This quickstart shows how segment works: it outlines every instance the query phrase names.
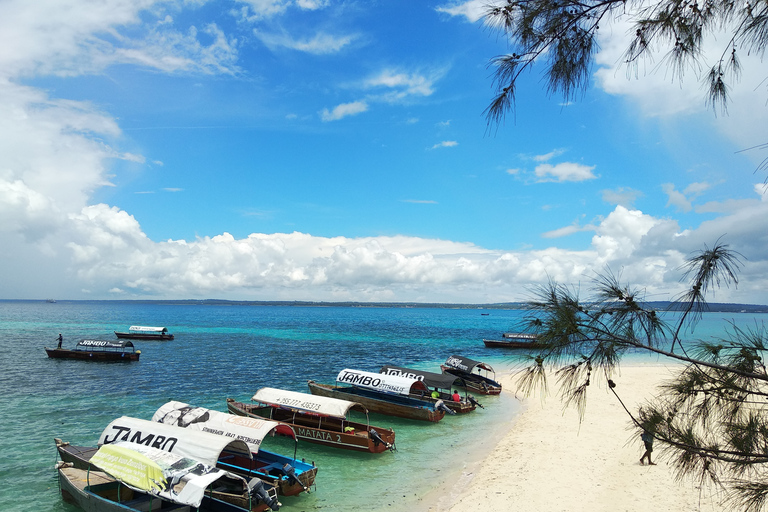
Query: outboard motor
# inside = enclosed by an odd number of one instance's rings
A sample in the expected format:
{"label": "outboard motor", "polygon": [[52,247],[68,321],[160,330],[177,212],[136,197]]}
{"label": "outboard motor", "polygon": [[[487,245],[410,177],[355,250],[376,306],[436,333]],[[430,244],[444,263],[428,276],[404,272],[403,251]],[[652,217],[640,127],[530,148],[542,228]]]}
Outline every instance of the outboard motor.
{"label": "outboard motor", "polygon": [[388,443],[383,440],[375,429],[371,428],[369,432],[370,437],[374,440],[374,445],[384,444],[386,448],[393,452],[395,446],[389,443]]}
{"label": "outboard motor", "polygon": [[484,405],[483,407],[473,396],[469,395],[467,395],[467,397],[470,403],[476,406],[484,409]]}
{"label": "outboard motor", "polygon": [[455,415],[457,413],[456,412],[446,406],[445,404],[442,400],[438,400],[435,405],[435,410],[438,411],[442,410],[443,411],[447,414],[451,415]]}
{"label": "outboard motor", "polygon": [[281,503],[278,502],[276,498],[271,497],[268,492],[267,487],[263,481],[258,478],[252,478],[248,483],[248,489],[251,496],[257,498],[270,507],[271,510],[275,511],[279,510]]}
{"label": "outboard motor", "polygon": [[291,464],[286,463],[282,468],[282,472],[287,476],[290,483],[293,484],[297,484],[301,485],[304,491],[308,491],[309,489],[301,483],[295,473],[295,468],[290,465]]}

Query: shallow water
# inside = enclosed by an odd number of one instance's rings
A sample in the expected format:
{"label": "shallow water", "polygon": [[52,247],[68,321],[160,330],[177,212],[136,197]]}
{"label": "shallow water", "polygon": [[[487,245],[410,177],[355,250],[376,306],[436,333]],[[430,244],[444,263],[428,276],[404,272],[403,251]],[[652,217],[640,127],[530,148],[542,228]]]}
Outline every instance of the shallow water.
{"label": "shallow water", "polygon": [[[84,301],[72,302],[0,301],[0,473],[0,511],[69,511],[77,509],[61,500],[53,467],[56,460],[54,436],[76,444],[94,445],[105,425],[122,414],[147,419],[167,400],[177,400],[226,412],[226,397],[247,401],[257,388],[268,386],[307,392],[307,379],[331,383],[343,367],[374,371],[387,364],[437,371],[448,356],[456,354],[488,362],[504,372],[513,366],[508,352],[485,348],[481,341],[512,329],[522,314],[518,311],[469,309],[214,305]],[[447,417],[436,425],[371,414],[371,423],[396,429],[397,452],[369,455],[331,449],[300,442],[297,454],[319,467],[314,493],[282,498],[285,512],[412,509],[438,484],[456,476],[476,454],[486,452],[520,408],[514,397],[480,397],[486,407],[466,415]],[[60,331],[68,348],[82,338],[115,339],[113,332],[135,324],[167,326],[177,339],[167,342],[135,341],[142,354],[138,363],[103,363],[47,359],[43,346],[55,346],[55,338]],[[291,455],[292,443],[276,438],[265,441],[264,448]],[[697,333],[703,337],[724,327],[720,317],[710,316]]]}

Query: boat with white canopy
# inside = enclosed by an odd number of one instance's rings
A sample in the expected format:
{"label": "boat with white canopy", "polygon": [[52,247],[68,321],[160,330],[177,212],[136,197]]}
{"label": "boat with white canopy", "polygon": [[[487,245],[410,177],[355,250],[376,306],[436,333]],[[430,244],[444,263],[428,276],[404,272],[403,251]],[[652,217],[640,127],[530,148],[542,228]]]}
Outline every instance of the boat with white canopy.
{"label": "boat with white canopy", "polygon": [[113,331],[118,338],[148,340],[174,340],[174,335],[168,332],[167,327],[141,326],[135,325],[137,326],[130,326],[128,332],[123,332]]}
{"label": "boat with white canopy", "polygon": [[274,488],[268,491],[261,482],[252,486],[242,477],[195,460],[145,445],[124,441],[102,446],[92,454],[87,468],[76,467],[72,462],[61,462],[57,464],[60,489],[64,500],[77,505],[87,512],[154,511],[187,511],[191,508],[221,512],[237,512],[278,510],[280,506]]}
{"label": "boat with white canopy", "polygon": [[442,373],[447,373],[463,379],[463,387],[474,392],[489,395],[500,395],[503,386],[495,380],[495,372],[489,364],[464,357],[456,355],[451,355],[441,367]]}
{"label": "boat with white canopy", "polygon": [[[265,418],[291,426],[296,433],[297,437],[307,441],[332,447],[375,453],[380,453],[386,450],[394,450],[395,434],[393,429],[376,426],[371,426],[366,407],[359,403],[340,399],[266,387],[257,390],[251,399],[251,403],[238,402],[231,398],[227,398],[227,407],[231,413],[252,418]],[[365,415],[365,423],[351,420],[349,414],[353,410]]]}
{"label": "boat with white canopy", "polygon": [[307,383],[312,394],[357,402],[363,405],[371,412],[412,419],[435,422],[439,421],[445,416],[447,408],[442,401],[436,403],[413,397],[421,392],[428,393],[428,389],[424,383],[417,379],[351,369],[344,369],[338,374],[335,385],[322,384],[311,380]]}
{"label": "boat with white canopy", "polygon": [[[172,401],[165,404],[154,413],[151,421],[204,432],[211,432],[245,442],[250,450],[251,458],[246,458],[236,453],[230,453],[218,458],[218,466],[237,473],[255,476],[276,487],[279,494],[289,496],[298,494],[304,491],[308,492],[315,482],[317,467],[302,460],[297,457],[298,440],[293,428],[289,425],[262,418],[250,418],[192,406],[182,402]],[[294,440],[293,458],[262,449],[262,444],[271,433],[289,437]]]}
{"label": "boat with white canopy", "polygon": [[430,401],[435,403],[440,400],[454,413],[464,414],[474,411],[479,403],[470,395],[465,391],[463,399],[459,394],[458,401],[454,400],[452,388],[465,387],[462,378],[451,374],[430,372],[422,370],[386,365],[380,369],[380,373],[390,375],[394,375],[417,379],[423,382],[432,391],[427,393],[421,392],[416,396],[421,399]]}

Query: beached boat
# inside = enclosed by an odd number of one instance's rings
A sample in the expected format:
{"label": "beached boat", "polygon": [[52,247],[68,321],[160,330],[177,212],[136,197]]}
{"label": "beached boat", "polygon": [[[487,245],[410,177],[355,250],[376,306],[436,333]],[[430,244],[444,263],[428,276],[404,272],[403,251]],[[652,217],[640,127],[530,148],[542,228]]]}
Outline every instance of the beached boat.
{"label": "beached boat", "polygon": [[501,340],[495,340],[483,339],[484,345],[489,348],[500,348],[523,349],[538,349],[543,347],[543,344],[537,342],[537,335],[532,333],[503,333]]}
{"label": "beached boat", "polygon": [[379,373],[417,379],[421,381],[430,389],[425,393],[420,391],[415,397],[435,403],[442,400],[444,405],[450,409],[452,413],[468,413],[476,409],[478,402],[465,391],[463,399],[457,392],[459,400],[455,401],[452,391],[460,387],[466,389],[462,378],[454,375],[443,373],[437,373],[401,367],[386,365],[380,369]]}
{"label": "beached boat", "polygon": [[[256,501],[262,503],[260,510],[279,510],[280,505],[275,495],[269,496],[261,485],[250,486],[246,480],[230,473],[205,465],[195,460],[181,457],[150,447],[129,442],[121,442],[103,446],[93,455],[89,469],[76,468],[73,463],[61,462],[57,464],[59,482],[62,498],[88,512],[165,511],[188,512],[192,510],[224,512],[244,512],[257,509],[250,504]],[[242,507],[234,502],[243,502],[247,507]],[[230,501],[221,500],[225,495]]]}
{"label": "beached boat", "polygon": [[[190,458],[208,466],[220,468],[248,479],[250,487],[265,489],[276,496],[277,492],[274,487],[258,478],[257,474],[246,471],[237,473],[227,466],[218,464],[223,459],[226,463],[230,457],[240,460],[252,460],[250,449],[245,441],[213,433],[193,430],[140,419],[123,416],[111,422],[103,431],[98,442],[99,447],[124,441],[131,442],[159,449],[181,457]],[[70,445],[57,439],[57,450],[62,461],[73,463],[76,468],[88,470],[91,466],[91,459],[98,452],[98,448],[92,448]],[[266,502],[244,501],[240,498],[224,493],[219,496],[214,488],[213,496],[246,507],[250,504],[252,512],[262,512],[268,508]]]}
{"label": "beached boat", "polygon": [[49,358],[74,359],[96,361],[118,361],[123,362],[134,361],[138,361],[142,351],[136,349],[131,341],[117,341],[85,339],[78,342],[74,349],[56,348],[52,349],[45,347],[46,352]]}
{"label": "beached boat", "polygon": [[128,332],[123,332],[113,331],[118,338],[125,339],[156,340],[173,340],[175,336],[167,331],[169,330],[165,327],[137,326],[130,326]]}
{"label": "beached boat", "polygon": [[[231,398],[227,398],[227,406],[230,413],[253,418],[264,418],[289,425],[293,428],[298,438],[311,442],[328,446],[372,453],[380,453],[388,449],[393,450],[395,443],[395,430],[378,426],[371,426],[368,417],[368,411],[362,404],[340,399],[272,388],[261,388],[252,396],[252,403],[238,402]],[[351,410],[357,410],[366,415],[366,423],[350,421],[348,415]]]}
{"label": "beached boat", "polygon": [[[277,488],[279,494],[289,496],[309,491],[315,482],[317,467],[297,458],[298,438],[292,426],[261,418],[250,418],[192,406],[182,402],[173,401],[167,403],[158,409],[153,416],[152,421],[205,432],[214,432],[227,437],[245,441],[251,451],[251,460],[234,453],[219,458],[218,466],[233,472],[249,476],[255,476]],[[262,444],[267,436],[276,434],[286,436],[294,440],[293,458],[262,449]]]}
{"label": "beached boat", "polygon": [[411,419],[434,422],[440,421],[445,416],[447,408],[442,402],[438,403],[412,397],[420,392],[428,393],[428,388],[420,380],[349,369],[344,369],[338,374],[335,385],[321,384],[312,380],[308,381],[310,392],[315,395],[324,396],[360,403],[371,412]]}
{"label": "beached boat", "polygon": [[[479,393],[489,395],[497,395],[501,393],[502,385],[495,380],[495,372],[489,364],[477,361],[457,355],[451,355],[441,367],[442,373],[447,373],[462,378],[464,386],[468,390]],[[477,370],[477,374],[472,372]],[[489,377],[493,374],[493,378]]]}

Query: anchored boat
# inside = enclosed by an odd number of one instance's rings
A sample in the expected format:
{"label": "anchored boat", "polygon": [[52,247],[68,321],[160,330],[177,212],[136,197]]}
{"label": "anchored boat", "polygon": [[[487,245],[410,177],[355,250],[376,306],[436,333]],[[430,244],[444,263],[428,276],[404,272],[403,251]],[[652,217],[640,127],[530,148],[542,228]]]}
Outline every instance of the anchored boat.
{"label": "anchored boat", "polygon": [[[254,418],[264,418],[290,425],[295,432],[297,437],[307,441],[333,447],[376,453],[394,449],[395,439],[395,430],[378,426],[371,426],[368,417],[368,410],[360,403],[334,398],[266,387],[258,390],[253,396],[250,404],[239,402],[227,397],[227,407],[231,413]],[[350,421],[348,417],[351,410],[357,410],[366,415],[366,423]]]}
{"label": "anchored boat", "polygon": [[466,389],[479,393],[489,395],[497,395],[501,393],[502,385],[495,380],[495,372],[489,364],[456,355],[451,355],[441,367],[442,373],[447,373],[462,378]]}
{"label": "anchored boat", "polygon": [[134,361],[138,361],[142,351],[136,349],[131,341],[116,341],[85,339],[78,342],[74,349],[69,349],[59,348],[51,349],[44,347],[49,358],[74,359],[96,361],[118,361],[123,362]]}

